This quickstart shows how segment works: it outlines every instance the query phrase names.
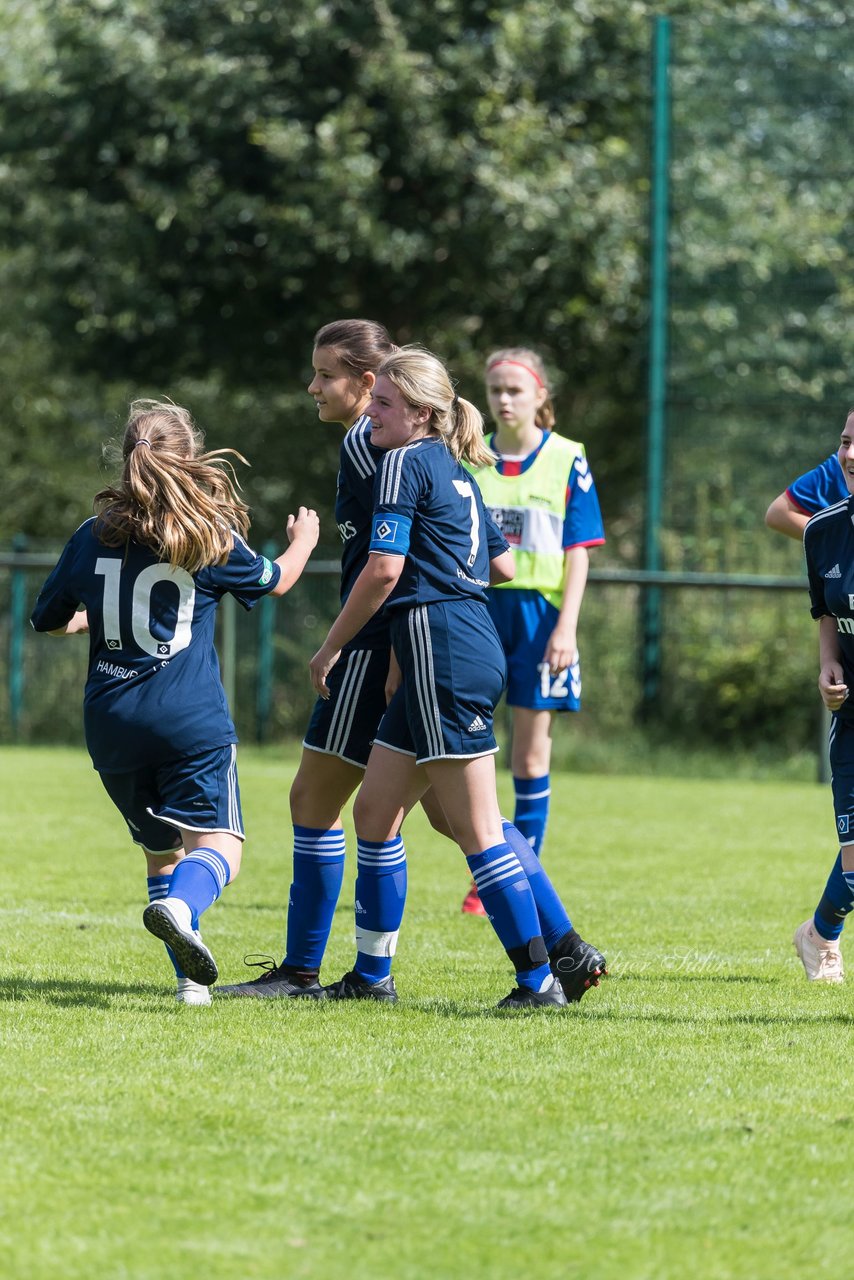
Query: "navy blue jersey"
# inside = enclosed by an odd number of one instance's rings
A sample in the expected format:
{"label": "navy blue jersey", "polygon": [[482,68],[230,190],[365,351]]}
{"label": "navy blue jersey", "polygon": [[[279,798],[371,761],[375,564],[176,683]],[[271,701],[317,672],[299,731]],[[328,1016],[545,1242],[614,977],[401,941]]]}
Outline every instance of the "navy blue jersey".
{"label": "navy blue jersey", "polygon": [[[347,431],[341,446],[335,508],[335,516],[342,542],[340,599],[343,606],[368,559],[373,508],[373,494],[376,472],[386,452],[371,444],[371,420],[365,414]],[[388,620],[380,609],[345,648],[349,650],[386,647],[390,644]]]}
{"label": "navy blue jersey", "polygon": [[107,547],[95,537],[93,517],[73,534],[39,596],[30,621],[38,632],[64,627],[80,604],[86,607],[89,623],[89,668],[84,697],[84,721],[87,745],[96,768],[103,772],[121,772],[237,742],[222,684],[214,644],[215,614],[222,596],[229,592],[248,610],[280,581],[281,568],[253,551],[237,533],[226,564],[202,568],[193,575],[162,562],[150,548],[132,542],[125,547]]}
{"label": "navy blue jersey", "polygon": [[477,482],[453,457],[444,442],[430,436],[386,453],[375,479],[372,551],[406,556],[401,576],[385,607],[389,611],[467,597],[485,603],[490,559],[510,548],[486,510]]}
{"label": "navy blue jersey", "polygon": [[[845,684],[854,689],[854,523],[854,498],[850,497],[818,513],[809,520],[804,531],[804,542],[807,564],[812,616],[817,619],[826,616],[835,617]],[[834,714],[845,720],[854,720],[854,699],[849,697]]]}

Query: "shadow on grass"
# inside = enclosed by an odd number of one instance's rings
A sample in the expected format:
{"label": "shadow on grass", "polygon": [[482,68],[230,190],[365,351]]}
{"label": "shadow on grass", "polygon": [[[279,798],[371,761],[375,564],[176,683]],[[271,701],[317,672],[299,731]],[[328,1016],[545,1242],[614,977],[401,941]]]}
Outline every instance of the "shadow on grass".
{"label": "shadow on grass", "polygon": [[84,1006],[106,1008],[114,1004],[116,999],[129,995],[157,996],[163,998],[166,993],[164,986],[151,983],[139,983],[103,982],[86,980],[36,979],[20,975],[0,978],[0,1002],[39,1002],[68,1007]]}
{"label": "shadow on grass", "polygon": [[[287,912],[287,898],[285,901],[277,903],[267,902],[241,902],[235,903],[223,901],[219,905],[218,909],[223,912],[227,911],[231,914],[277,914],[282,915]],[[350,903],[348,909],[352,915],[353,907]]]}
{"label": "shadow on grass", "polygon": [[[705,1015],[657,1010],[624,1009],[612,1003],[598,1004],[596,996],[592,991],[586,1000],[575,1002],[562,1011],[546,1009],[504,1010],[491,1006],[476,1009],[451,999],[431,997],[406,1002],[407,1009],[426,1015],[462,1020],[555,1017],[580,1017],[585,1021],[617,1024],[642,1023],[709,1028],[716,1025],[732,1025],[782,1027],[835,1025],[854,1026],[854,1013],[827,1011],[819,1007],[806,1011],[783,1009],[778,1013],[761,1013],[748,1010],[728,1011],[711,1010]],[[706,976],[694,975],[692,980],[736,984],[747,982],[770,983],[775,980],[769,978],[713,975]],[[604,990],[610,995],[616,994],[616,987],[608,986]]]}
{"label": "shadow on grass", "polygon": [[781,1027],[802,1025],[815,1027],[832,1024],[847,1026],[854,1025],[854,1014],[823,1011],[819,1009],[803,1013],[790,1011],[777,1014],[754,1013],[749,1011],[732,1013],[720,1012],[711,1012],[706,1016],[658,1011],[622,1010],[585,1005],[584,1014],[586,1020],[619,1023],[640,1022],[703,1027],[707,1029],[716,1025],[773,1026]]}
{"label": "shadow on grass", "polygon": [[[818,1011],[813,1014],[782,1013],[778,1015],[751,1014],[710,1014],[705,1017],[662,1012],[622,1011],[613,1007],[598,1009],[587,1005],[579,1015],[587,1023],[598,1022],[615,1024],[643,1023],[704,1028],[727,1025],[794,1027],[799,1025],[817,1027],[832,1024],[844,1026],[854,1026],[854,1015],[842,1013],[825,1013]],[[415,1011],[433,1017],[443,1017],[461,1021],[472,1020],[491,1020],[502,1021],[545,1017],[573,1019],[575,1005],[563,1010],[538,1009],[528,1010],[503,1010],[492,1007],[476,1009],[449,1001],[423,1001],[407,1002],[408,1011]]]}
{"label": "shadow on grass", "polygon": [[696,982],[738,984],[762,984],[773,985],[779,982],[779,977],[762,975],[707,973],[684,973],[676,971],[655,972],[651,969],[649,973],[639,972],[615,972],[609,975],[621,983],[626,982],[675,982],[679,983]]}

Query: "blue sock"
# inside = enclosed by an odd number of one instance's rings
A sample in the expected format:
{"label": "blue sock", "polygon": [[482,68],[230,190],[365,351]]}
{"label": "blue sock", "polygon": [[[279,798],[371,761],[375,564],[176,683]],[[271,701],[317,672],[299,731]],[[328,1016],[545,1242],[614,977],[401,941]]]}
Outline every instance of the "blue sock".
{"label": "blue sock", "polygon": [[354,968],[359,975],[373,983],[388,977],[391,971],[391,960],[395,952],[407,892],[407,865],[403,841],[399,835],[390,840],[379,843],[357,839],[358,867],[355,888],[355,907],[357,958]]}
{"label": "blue sock", "polygon": [[516,801],[514,819],[514,824],[528,841],[537,857],[540,857],[549,813],[550,787],[550,776],[548,773],[540,778],[528,779],[513,776]]}
{"label": "blue sock", "polygon": [[547,873],[528,842],[520,831],[506,820],[502,820],[506,842],[516,855],[529,882],[536,906],[540,927],[546,947],[550,951],[563,936],[572,930],[573,926],[565,908]]}
{"label": "blue sock", "polygon": [[227,861],[217,851],[207,847],[199,847],[179,861],[173,873],[169,896],[183,900],[190,907],[193,929],[197,928],[200,915],[219,898],[230,877],[230,870]]}
{"label": "blue sock", "polygon": [[551,977],[546,949],[541,935],[536,906],[530,885],[518,858],[508,844],[502,843],[466,859],[477,886],[479,894],[493,927],[513,964],[519,986],[540,992]]}
{"label": "blue sock", "polygon": [[[147,877],[148,899],[150,903],[168,896],[172,878],[172,873],[162,875]],[[182,978],[186,976],[181,969],[171,948],[166,945],[165,949],[178,978]]]}
{"label": "blue sock", "polygon": [[832,869],[823,894],[814,916],[814,925],[817,933],[827,940],[837,940],[843,931],[846,916],[854,909],[854,871],[842,871],[841,850]]}
{"label": "blue sock", "polygon": [[297,970],[314,972],[319,971],[330,933],[343,879],[345,855],[345,835],[343,829],[318,829],[294,825],[293,881],[290,888],[287,924],[287,947],[284,964]]}

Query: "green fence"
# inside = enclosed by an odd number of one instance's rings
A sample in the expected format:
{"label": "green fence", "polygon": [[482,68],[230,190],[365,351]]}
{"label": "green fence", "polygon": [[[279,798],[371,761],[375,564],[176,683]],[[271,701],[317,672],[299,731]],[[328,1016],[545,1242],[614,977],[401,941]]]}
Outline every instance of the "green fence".
{"label": "green fence", "polygon": [[[743,748],[795,753],[818,749],[815,625],[809,615],[805,582],[799,577],[651,574],[607,568],[592,571],[580,628],[584,692],[582,713],[573,719],[572,750],[596,752],[598,763],[608,763],[603,752],[635,731],[642,684],[640,655],[641,607],[644,592],[654,585],[662,594],[662,680],[657,697],[655,734],[677,748]],[[231,601],[220,610],[218,644],[225,681],[242,741],[270,742],[296,738],[303,733],[314,698],[306,666],[337,610],[337,565],[323,562],[311,566],[300,581],[281,601],[269,597],[248,613]],[[82,692],[88,660],[85,637],[62,639],[35,634],[27,622],[38,590],[55,556],[20,550],[0,555],[0,741],[80,743]]]}
{"label": "green fence", "polygon": [[851,217],[850,123],[854,112],[854,24],[842,14],[835,25],[672,20],[669,49],[658,52],[666,62],[670,128],[666,156],[666,372],[663,410],[666,417],[664,482],[660,513],[661,567],[675,572],[756,573],[787,572],[793,557],[783,540],[759,535],[765,506],[791,480],[833,451],[854,397],[854,222]]}
{"label": "green fence", "polygon": [[[854,273],[854,228],[850,216],[850,121],[854,107],[854,26],[842,10],[832,21],[817,22],[780,10],[775,21],[743,21],[735,7],[729,22],[717,16],[658,18],[653,25],[652,54],[650,277],[647,482],[643,563],[648,570],[708,573],[787,573],[800,566],[794,546],[762,529],[762,516],[772,498],[833,450],[854,397],[854,326],[850,322]],[[670,678],[665,651],[669,604],[655,587],[645,592],[643,701],[648,715],[656,718],[664,680]]]}

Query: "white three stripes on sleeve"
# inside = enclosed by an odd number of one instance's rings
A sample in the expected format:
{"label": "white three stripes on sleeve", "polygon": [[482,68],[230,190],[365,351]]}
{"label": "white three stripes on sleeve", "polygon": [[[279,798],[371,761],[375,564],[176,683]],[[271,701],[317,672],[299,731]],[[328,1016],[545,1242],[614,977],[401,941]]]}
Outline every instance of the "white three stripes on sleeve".
{"label": "white three stripes on sleeve", "polygon": [[418,447],[418,441],[397,449],[391,450],[382,461],[380,496],[380,503],[393,505],[398,499],[403,462],[406,454],[409,450]]}
{"label": "white three stripes on sleeve", "polygon": [[370,418],[364,417],[357,421],[344,437],[344,448],[361,478],[367,479],[376,473],[376,463],[369,450],[367,436],[370,425]]}

